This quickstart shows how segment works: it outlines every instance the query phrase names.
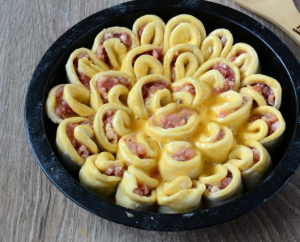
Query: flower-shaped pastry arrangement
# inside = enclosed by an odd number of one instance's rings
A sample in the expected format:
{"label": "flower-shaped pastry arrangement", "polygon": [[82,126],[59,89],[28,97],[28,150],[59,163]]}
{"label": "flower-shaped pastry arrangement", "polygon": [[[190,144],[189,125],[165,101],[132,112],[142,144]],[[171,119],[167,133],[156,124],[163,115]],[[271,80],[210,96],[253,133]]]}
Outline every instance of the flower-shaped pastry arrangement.
{"label": "flower-shaped pastry arrangement", "polygon": [[258,56],[254,48],[245,43],[235,43],[230,30],[218,28],[207,35],[205,28],[200,20],[190,15],[177,15],[166,23],[160,17],[153,15],[145,15],[136,20],[131,30],[124,27],[112,27],[101,31],[96,37],[91,49],[81,48],[74,51],[66,64],[66,71],[69,83],[54,86],[49,93],[46,105],[46,113],[53,122],[58,124],[56,142],[63,163],[70,170],[79,172],[80,183],[86,188],[100,197],[105,198],[127,208],[164,213],[186,213],[217,206],[232,200],[261,183],[272,167],[271,158],[267,150],[273,148],[278,144],[285,129],[285,122],[279,110],[282,92],[279,82],[273,78],[259,73],[260,67]]}

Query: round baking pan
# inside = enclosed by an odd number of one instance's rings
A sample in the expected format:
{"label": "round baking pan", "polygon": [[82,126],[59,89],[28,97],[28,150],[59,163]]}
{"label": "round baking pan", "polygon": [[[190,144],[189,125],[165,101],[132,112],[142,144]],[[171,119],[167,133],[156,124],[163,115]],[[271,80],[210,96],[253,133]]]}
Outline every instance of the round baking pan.
{"label": "round baking pan", "polygon": [[[25,107],[25,119],[28,138],[37,161],[44,172],[55,186],[73,201],[92,213],[108,220],[125,225],[148,230],[169,231],[176,231],[196,229],[214,225],[234,219],[247,213],[265,202],[280,190],[283,185],[289,180],[299,165],[300,160],[300,120],[299,116],[300,80],[300,64],[285,44],[269,30],[253,19],[239,12],[224,6],[209,2],[196,0],[185,1],[173,0],[159,1],[151,0],[124,3],[101,11],[85,19],[73,27],[60,37],[49,49],[41,59],[33,75],[28,88]],[[67,83],[65,65],[70,54],[76,49],[82,47],[91,48],[95,37],[103,28],[115,26],[123,26],[131,29],[134,22],[137,18],[146,14],[155,14],[159,16],[166,22],[175,15],[182,14],[191,14],[202,21],[208,33],[217,28],[227,28],[233,33],[234,43],[245,42],[253,46],[259,56],[263,74],[268,75],[278,80],[282,86],[283,96],[281,111],[287,125],[282,142],[276,149],[270,152],[273,163],[273,170],[259,187],[247,192],[240,197],[231,202],[214,208],[186,214],[164,214],[144,212],[129,209],[118,206],[109,201],[98,197],[81,186],[78,180],[78,174],[69,172],[61,163],[55,143],[57,125],[53,124],[45,114],[45,104],[48,93],[53,86],[62,83]]]}

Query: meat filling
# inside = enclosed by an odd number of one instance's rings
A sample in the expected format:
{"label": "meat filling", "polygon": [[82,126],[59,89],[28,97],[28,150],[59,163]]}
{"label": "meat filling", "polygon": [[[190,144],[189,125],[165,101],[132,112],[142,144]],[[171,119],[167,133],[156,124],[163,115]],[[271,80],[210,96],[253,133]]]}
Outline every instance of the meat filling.
{"label": "meat filling", "polygon": [[141,39],[144,29],[146,25],[143,25],[143,27],[142,25],[138,31],[138,35],[139,39]]}
{"label": "meat filling", "polygon": [[214,193],[222,190],[226,188],[231,182],[233,178],[232,179],[232,175],[229,171],[227,175],[227,176],[221,180],[220,184],[218,185],[213,185],[215,186],[209,185],[207,186],[207,190],[212,193]]}
{"label": "meat filling", "polygon": [[72,117],[74,117],[78,116],[72,109],[68,104],[63,98],[64,86],[62,86],[58,88],[55,93],[56,102],[55,109],[55,113],[59,118],[64,119]]}
{"label": "meat filling", "polygon": [[145,103],[147,107],[149,107],[149,103],[152,96],[157,90],[166,89],[164,88],[170,89],[170,87],[169,83],[158,80],[156,81],[150,82],[143,85],[142,88],[142,95]]}
{"label": "meat filling", "polygon": [[163,49],[159,47],[152,50],[148,51],[147,51],[138,55],[135,56],[132,61],[132,66],[134,66],[135,62],[138,58],[139,57],[143,55],[149,55],[153,56],[154,59],[159,60],[162,64],[163,60]]}
{"label": "meat filling", "polygon": [[139,184],[138,187],[133,190],[134,193],[140,196],[145,196],[149,197],[151,192],[148,187],[144,184],[140,185],[142,184]]}
{"label": "meat filling", "polygon": [[110,143],[116,144],[117,143],[119,139],[118,135],[115,131],[112,124],[112,120],[114,115],[116,111],[112,110],[110,110],[106,112],[103,118],[104,130],[107,138]]}
{"label": "meat filling", "polygon": [[176,153],[171,154],[172,159],[179,161],[183,161],[182,162],[191,160],[192,159],[196,156],[196,153],[194,149],[188,149],[181,147],[180,147]]}
{"label": "meat filling", "polygon": [[137,143],[135,139],[136,136],[134,135],[130,135],[130,136],[125,139],[125,140],[127,143],[128,147],[132,154],[136,155],[137,156],[142,159],[146,158],[146,147],[145,149],[144,145]]}
{"label": "meat filling", "polygon": [[219,36],[220,40],[222,44],[223,49],[224,48],[227,42],[227,38],[224,36]]}
{"label": "meat filling", "polygon": [[235,75],[234,71],[230,68],[224,63],[219,63],[215,65],[214,65],[212,69],[214,70],[218,70],[223,76],[225,78],[224,80],[224,84],[223,88],[214,88],[212,91],[216,94],[217,94],[231,90],[232,90],[235,84]]}
{"label": "meat filling", "polygon": [[253,161],[255,165],[260,159],[260,155],[259,151],[255,148],[252,147],[251,149],[253,153]]}
{"label": "meat filling", "polygon": [[190,110],[186,108],[181,108],[178,113],[164,115],[161,119],[161,128],[166,129],[172,128],[176,128],[182,126],[186,124],[191,116],[191,112]]}
{"label": "meat filling", "polygon": [[103,104],[108,103],[108,93],[111,88],[117,85],[122,85],[126,87],[126,88],[130,90],[130,82],[128,79],[120,77],[104,76],[100,76],[96,83],[96,86],[101,97]]}
{"label": "meat filling", "polygon": [[101,45],[103,45],[104,42],[109,39],[113,38],[117,38],[125,45],[127,49],[131,49],[130,48],[132,44],[132,39],[130,35],[131,34],[129,34],[125,32],[121,32],[119,33],[105,33],[101,41]]}
{"label": "meat filling", "polygon": [[256,91],[263,96],[269,105],[273,106],[275,102],[275,96],[272,90],[268,85],[260,83],[258,83],[250,86]]}
{"label": "meat filling", "polygon": [[196,95],[196,91],[194,86],[192,84],[188,83],[180,87],[174,87],[173,90],[174,94],[176,92],[186,91],[190,93],[194,96]]}
{"label": "meat filling", "polygon": [[219,133],[218,132],[217,140],[215,141],[220,141],[221,140],[225,137],[225,133],[224,130],[221,129]]}
{"label": "meat filling", "polygon": [[236,58],[240,56],[240,55],[245,53],[247,52],[240,50],[242,51],[238,51],[235,56],[233,56],[229,58],[227,59],[232,62],[236,60]]}
{"label": "meat filling", "polygon": [[280,127],[280,123],[276,116],[277,115],[275,115],[271,113],[264,113],[262,116],[258,115],[252,115],[250,118],[250,122],[252,122],[256,120],[261,119],[265,121],[267,123],[268,127],[268,135],[270,135],[274,133]]}
{"label": "meat filling", "polygon": [[78,142],[74,136],[74,130],[76,126],[81,125],[87,125],[93,128],[91,121],[85,121],[87,122],[75,123],[68,123],[66,129],[66,133],[72,145],[77,152],[79,156],[81,156],[85,161],[90,155],[91,157],[91,153],[87,146]]}
{"label": "meat filling", "polygon": [[108,176],[113,176],[122,177],[125,169],[123,168],[125,167],[117,166],[110,165],[107,169],[104,174],[106,174]]}
{"label": "meat filling", "polygon": [[89,81],[90,83],[90,78],[83,73],[78,70],[78,63],[79,59],[84,58],[86,58],[90,60],[90,59],[89,55],[85,52],[81,52],[74,60],[73,62],[74,68],[78,77],[78,78],[83,85],[88,89],[90,90]]}

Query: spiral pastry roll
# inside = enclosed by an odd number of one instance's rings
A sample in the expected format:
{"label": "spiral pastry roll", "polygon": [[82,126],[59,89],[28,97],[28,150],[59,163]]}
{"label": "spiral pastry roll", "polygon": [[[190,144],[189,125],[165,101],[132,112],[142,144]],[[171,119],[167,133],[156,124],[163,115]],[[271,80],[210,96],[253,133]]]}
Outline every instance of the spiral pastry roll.
{"label": "spiral pastry roll", "polygon": [[185,105],[196,109],[199,108],[202,103],[208,96],[210,92],[210,90],[209,86],[202,82],[200,82],[196,79],[191,77],[186,77],[177,81],[172,84],[173,94],[172,93],[173,101],[179,103],[180,103]]}
{"label": "spiral pastry roll", "polygon": [[95,142],[95,135],[92,123],[92,121],[84,118],[78,117],[75,117],[66,119],[60,123],[57,130],[56,139],[56,143],[59,151],[63,159],[62,160],[66,167],[71,170],[76,171],[83,165],[88,157],[94,154],[98,153],[98,148]]}
{"label": "spiral pastry roll", "polygon": [[203,118],[206,116],[210,117],[211,122],[212,121],[228,127],[235,133],[239,127],[247,122],[249,118],[251,113],[252,103],[252,98],[246,95],[242,94],[233,91],[229,91],[214,96],[214,97],[208,100],[206,105],[202,109],[201,114]]}
{"label": "spiral pastry roll", "polygon": [[222,164],[213,164],[205,166],[204,172],[200,175],[199,180],[206,185],[206,189],[203,195],[206,200],[207,206],[210,208],[219,206],[232,200],[236,198],[242,194],[243,187],[240,170],[235,166],[231,164],[227,164],[220,165]]}
{"label": "spiral pastry roll", "polygon": [[190,143],[185,141],[174,141],[164,145],[164,149],[160,158],[159,163],[159,171],[163,181],[172,181],[177,178],[181,176],[187,176],[193,180],[198,178],[202,171],[204,166],[204,162],[202,159],[200,151]]}
{"label": "spiral pastry roll", "polygon": [[281,103],[282,91],[280,83],[276,80],[268,76],[259,74],[253,74],[248,76],[242,81],[241,86],[240,93],[243,93],[248,95],[251,96],[258,106],[269,105],[278,109],[280,108]]}
{"label": "spiral pastry roll", "polygon": [[97,143],[101,149],[112,153],[116,153],[118,149],[118,144],[119,138],[126,134],[130,132],[130,129],[126,128],[131,124],[131,113],[130,109],[122,105],[114,104],[105,104],[100,107],[95,116],[94,125]]}
{"label": "spiral pastry roll", "polygon": [[133,166],[129,166],[127,171],[124,172],[122,181],[120,182],[115,196],[116,200],[116,204],[124,207],[143,211],[147,211],[152,210],[157,200],[155,188],[159,185],[159,181],[151,177],[145,172],[140,169]]}
{"label": "spiral pastry roll", "polygon": [[46,103],[46,112],[49,118],[55,123],[61,123],[64,119],[72,117],[76,117],[78,116],[91,118],[95,114],[94,110],[89,107],[89,103],[90,95],[89,91],[84,87],[78,85],[70,84],[62,84],[56,86],[52,88],[48,95]]}
{"label": "spiral pastry roll", "polygon": [[120,70],[123,59],[127,52],[135,47],[139,46],[139,41],[137,37],[130,29],[123,27],[112,27],[102,30],[96,37],[92,49],[95,52],[98,59],[104,62],[112,69],[116,70]]}
{"label": "spiral pastry roll", "polygon": [[181,139],[185,139],[193,134],[197,129],[200,123],[200,118],[197,111],[175,103],[171,103],[166,106],[157,110],[153,116],[147,122],[145,126],[147,133],[154,139],[160,142],[166,142]]}
{"label": "spiral pastry roll", "polygon": [[254,48],[247,44],[243,43],[238,43],[233,46],[231,50],[227,56],[226,59],[230,61],[238,67],[240,71],[241,78],[242,80],[249,75],[259,73],[260,71],[260,65],[259,61],[258,56]]}
{"label": "spiral pastry roll", "polygon": [[96,112],[100,106],[108,102],[114,104],[127,105],[127,98],[129,91],[134,84],[132,78],[125,73],[120,71],[109,71],[103,72],[97,74],[92,78],[90,83],[91,89],[91,106]]}
{"label": "spiral pastry roll", "polygon": [[142,119],[146,119],[153,113],[158,109],[172,101],[171,100],[171,82],[165,76],[161,75],[152,74],[142,78],[137,82],[129,93],[128,98],[128,106],[133,112],[135,116]]}
{"label": "spiral pastry roll", "polygon": [[121,70],[131,76],[134,80],[138,80],[144,76],[151,74],[163,74],[163,68],[162,64],[163,56],[163,48],[153,45],[147,44],[142,46],[137,47],[127,53],[123,60]]}
{"label": "spiral pastry roll", "polygon": [[286,125],[281,113],[275,108],[268,106],[261,106],[254,109],[253,110],[247,124],[238,131],[243,140],[244,139],[256,140],[258,141],[267,148],[272,148],[279,140],[285,129]]}
{"label": "spiral pastry roll", "polygon": [[181,14],[176,16],[169,20],[166,25],[164,39],[164,51],[166,52],[172,47],[177,45],[186,43],[195,45],[196,47],[200,48],[201,44],[206,37],[206,31],[204,26],[200,20],[190,15],[185,14]]}
{"label": "spiral pastry roll", "polygon": [[175,81],[183,78],[184,77],[189,76],[189,77],[193,76],[196,71],[199,67],[199,66],[203,64],[204,60],[203,56],[200,50],[195,45],[189,44],[179,44],[169,49],[166,53],[164,57],[164,64],[163,62],[164,70],[164,75],[170,79],[171,81]]}
{"label": "spiral pastry roll", "polygon": [[[214,72],[222,74],[223,78],[223,84],[221,89],[219,83],[212,91],[217,94],[223,92],[225,92],[231,90],[238,91],[240,86],[240,74],[239,70],[235,65],[223,58],[219,57],[207,61],[202,65],[201,65],[193,76],[195,78],[201,79],[202,74],[209,74],[206,72]],[[214,79],[214,77],[218,79],[220,79],[220,75],[211,73],[204,79],[208,78],[207,83],[207,85],[209,81],[213,83],[218,83],[219,81]]]}
{"label": "spiral pastry roll", "polygon": [[140,41],[140,45],[150,44],[158,46],[163,47],[163,43],[165,24],[163,20],[159,17],[155,15],[144,15],[136,20],[134,23],[133,28],[133,33],[138,37]]}
{"label": "spiral pastry roll", "polygon": [[197,180],[191,180],[191,178],[187,176],[180,176],[175,179],[169,182],[164,182],[159,185],[156,190],[157,194],[158,211],[161,213],[170,213],[168,214],[177,213],[185,213],[192,212],[197,210],[201,207],[202,203],[202,197],[204,190],[205,192],[206,187],[203,183]]}
{"label": "spiral pastry roll", "polygon": [[259,142],[252,140],[246,140],[244,145],[236,145],[232,150],[229,155],[227,163],[233,164],[240,169],[243,182],[244,188],[248,190],[252,189],[261,183],[268,173],[272,166],[271,158],[268,152]]}
{"label": "spiral pastry roll", "polygon": [[91,78],[96,74],[102,71],[106,71],[110,69],[109,68],[105,63],[98,59],[94,52],[88,49],[84,48],[79,48],[74,51],[70,56],[67,62],[66,67],[67,76],[70,83],[79,85],[88,89],[90,89],[90,87],[89,83]]}
{"label": "spiral pastry roll", "polygon": [[203,159],[206,163],[224,163],[227,159],[229,153],[232,147],[234,142],[234,138],[231,130],[225,126],[223,126],[213,122],[209,122],[195,143],[201,152]]}
{"label": "spiral pastry roll", "polygon": [[147,172],[151,172],[157,165],[157,159],[159,155],[159,151],[160,149],[158,143],[148,136],[143,132],[135,134],[131,133],[124,136],[120,139],[119,143],[119,147],[117,155],[118,158],[124,160],[128,166],[132,165],[141,169]]}
{"label": "spiral pastry roll", "polygon": [[229,30],[225,29],[216,29],[207,36],[204,40],[201,46],[201,50],[203,54],[205,61],[218,57],[221,57],[226,58],[233,45],[233,38],[232,34]]}
{"label": "spiral pastry roll", "polygon": [[124,161],[120,160],[115,160],[114,156],[110,153],[106,152],[101,152],[103,153],[93,155],[89,157],[81,168],[79,174],[79,178],[80,182],[84,187],[97,195],[101,197],[108,197],[115,193],[116,190],[119,183],[122,179],[123,173],[125,169],[125,165]]}

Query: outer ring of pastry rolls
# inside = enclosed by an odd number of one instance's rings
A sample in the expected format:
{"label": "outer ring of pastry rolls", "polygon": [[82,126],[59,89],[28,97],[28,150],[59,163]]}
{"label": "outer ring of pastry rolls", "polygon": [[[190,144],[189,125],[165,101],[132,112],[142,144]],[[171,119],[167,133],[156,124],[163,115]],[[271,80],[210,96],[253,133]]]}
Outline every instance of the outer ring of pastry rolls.
{"label": "outer ring of pastry rolls", "polygon": [[[60,123],[57,129],[56,142],[59,152],[62,157],[62,161],[70,170],[75,171],[79,170],[80,167],[85,163],[85,159],[79,155],[73,146],[67,134],[67,127],[69,123],[85,125],[80,123],[88,122],[92,122],[85,118],[77,117],[73,117],[75,118],[70,118],[66,119]],[[98,152],[98,148],[93,139],[95,134],[91,127],[87,127],[84,129],[80,128],[80,130],[74,130],[74,135],[76,140],[85,145],[89,148],[90,152],[94,154]]]}
{"label": "outer ring of pastry rolls", "polygon": [[111,111],[115,111],[115,116],[118,112],[119,113],[118,117],[113,117],[112,124],[114,131],[117,129],[120,130],[117,133],[119,137],[124,135],[130,132],[131,131],[125,127],[129,125],[130,125],[131,119],[131,113],[132,113],[130,109],[124,106],[116,104],[109,104],[109,103],[101,106],[98,110],[95,116],[94,122],[94,126],[97,143],[102,150],[105,150],[112,153],[116,153],[118,149],[118,143],[111,143],[108,139],[105,132],[104,131],[104,124],[103,119],[106,112]]}
{"label": "outer ring of pastry rolls", "polygon": [[89,78],[91,79],[96,73],[103,71],[108,71],[109,67],[103,62],[97,58],[96,54],[92,51],[86,48],[79,48],[72,52],[66,64],[66,70],[68,79],[70,83],[74,84],[87,88],[79,79],[75,69],[74,66],[74,61],[77,57],[79,55],[83,52],[87,53],[90,59],[91,59],[88,64],[89,68],[94,70],[92,72],[91,70]]}
{"label": "outer ring of pastry rolls", "polygon": [[260,142],[265,148],[270,149],[275,148],[276,145],[283,133],[285,129],[286,125],[284,120],[280,112],[280,111],[273,107],[267,106],[261,106],[254,109],[253,110],[251,114],[253,116],[257,116],[255,115],[262,116],[263,114],[270,113],[274,115],[275,115],[279,123],[279,126],[275,132],[269,135],[268,136],[269,129],[268,124],[263,120],[261,118],[252,122],[248,122],[246,126],[246,129],[245,127],[241,129],[240,134],[245,140],[250,139],[256,140]]}
{"label": "outer ring of pastry rolls", "polygon": [[[205,38],[201,46],[201,50],[203,54],[205,61],[218,57],[226,58],[233,45],[233,37],[230,31],[229,30],[220,28],[213,31]],[[222,42],[222,37],[226,39],[226,43],[224,46]]]}
{"label": "outer ring of pastry rolls", "polygon": [[188,76],[193,76],[196,71],[199,67],[199,66],[203,64],[204,60],[204,58],[200,50],[195,45],[189,44],[178,44],[167,51],[164,57],[163,68],[164,66],[164,74],[167,78],[171,79],[172,76],[171,71],[171,64],[174,58],[174,57],[178,56],[174,64],[175,64],[175,72],[176,74],[175,81]]}
{"label": "outer ring of pastry rolls", "polygon": [[[197,112],[193,110],[191,116],[186,124],[182,126],[175,128],[164,129],[158,126],[154,126],[151,122],[152,121],[147,121],[145,127],[147,133],[154,139],[160,142],[166,142],[175,140],[179,139],[183,139],[190,136],[195,132],[198,127],[200,123],[200,118]],[[176,104],[172,103],[171,103],[166,106],[157,110],[157,111],[154,115],[154,117],[158,117],[162,115],[167,112],[167,114],[172,113],[176,113],[178,112],[172,112],[179,109],[179,108]]]}
{"label": "outer ring of pastry rolls", "polygon": [[131,133],[122,137],[119,141],[119,146],[117,156],[118,159],[121,159],[125,161],[127,165],[128,166],[132,165],[145,171],[151,172],[156,166],[157,164],[157,159],[159,155],[159,144],[150,137],[146,137],[148,136],[143,132],[140,133],[136,134],[136,135],[135,139],[138,140],[133,142],[135,142],[142,145],[146,150],[146,156],[145,158],[141,158],[137,155],[132,153],[130,149],[126,140],[129,136],[134,134]]}
{"label": "outer ring of pastry rolls", "polygon": [[[143,56],[139,56],[146,52],[152,51],[160,47],[154,45],[146,44],[147,45],[139,46],[129,51],[124,58],[122,62],[121,72],[122,71],[123,71],[132,77],[136,82],[137,78],[137,77],[135,73],[134,66],[133,62],[134,58],[138,57],[136,61],[138,61],[138,59]],[[156,65],[159,65],[159,60],[158,60],[152,56],[153,57],[150,56],[152,59],[152,61],[156,62]],[[158,71],[161,71],[159,70],[161,69],[157,68]],[[156,74],[160,74],[158,73],[153,73]],[[148,58],[149,56],[149,55],[147,56]]]}
{"label": "outer ring of pastry rolls", "polygon": [[[91,92],[90,103],[91,107],[95,110],[95,112],[104,104],[100,94],[97,87],[97,82],[100,77],[105,77],[107,76],[115,78],[121,78],[128,79],[131,87],[135,84],[134,83],[131,77],[125,73],[120,71],[109,71],[105,72],[102,72],[97,74],[91,79],[90,84]],[[116,84],[118,85],[112,87],[108,92],[108,102],[114,104],[116,104],[125,105],[121,102],[120,97],[122,96],[126,96],[126,101],[129,91],[126,87],[120,84]]]}
{"label": "outer ring of pastry rolls", "polygon": [[[237,92],[240,86],[240,74],[239,70],[234,64],[223,58],[219,57],[213,59],[212,59],[211,59],[207,61],[198,68],[198,69],[193,76],[194,78],[198,78],[201,79],[201,76],[207,72],[213,69],[213,68],[216,64],[223,63],[228,67],[233,70],[234,74],[235,83],[232,89]],[[216,69],[215,71],[217,71]],[[225,77],[224,78],[225,80]]]}
{"label": "outer ring of pastry rolls", "polygon": [[[258,142],[254,140],[246,140],[244,145],[239,145],[234,147],[229,155],[229,160],[226,162],[234,165],[240,169],[244,188],[248,190],[252,189],[259,185],[267,175],[271,168],[272,167],[271,158],[267,150]],[[253,148],[257,150],[259,154],[259,160],[254,164],[254,156],[252,150]]]}
{"label": "outer ring of pastry rolls", "polygon": [[[127,171],[124,172],[122,181],[119,183],[116,194],[115,199],[116,197],[116,204],[124,207],[138,210],[145,211],[152,210],[156,202],[157,198],[155,189],[159,184],[158,180],[152,178],[147,174],[141,170],[133,166],[129,166]],[[139,184],[143,184],[147,186],[151,191],[151,196],[140,196],[132,191],[137,188]]]}
{"label": "outer ring of pastry rolls", "polygon": [[265,75],[257,74],[253,74],[248,76],[241,82],[241,86],[240,93],[242,93],[246,94],[250,96],[255,100],[258,105],[258,106],[269,105],[261,94],[256,91],[250,86],[247,85],[261,84],[265,84],[270,87],[275,97],[275,101],[273,107],[277,109],[279,109],[281,104],[282,94],[282,90],[279,82],[273,78],[270,77]]}
{"label": "outer ring of pastry rolls", "polygon": [[[163,181],[167,181],[171,182],[178,177],[183,176],[188,176],[193,180],[198,178],[202,171],[204,166],[204,162],[202,159],[200,151],[190,143],[185,141],[174,141],[168,143],[164,145],[164,149],[158,163],[158,167]],[[193,149],[196,153],[195,157],[189,160],[183,161],[179,161],[172,158],[172,154],[177,153],[180,148],[189,149]]]}
{"label": "outer ring of pastry rolls", "polygon": [[[207,125],[206,130],[201,134],[199,138],[194,144],[200,149],[204,161],[208,163],[225,163],[229,153],[233,145],[234,141],[233,135],[231,130],[225,126],[213,122],[209,122]],[[218,138],[221,131],[225,135],[219,140]]]}
{"label": "outer ring of pastry rolls", "polygon": [[[220,165],[220,164],[217,166],[224,166],[228,173],[228,170],[232,175],[232,179],[228,186],[225,188],[219,191],[213,193],[209,191],[206,189],[203,194],[206,204],[209,208],[219,206],[230,201],[231,201],[242,194],[243,190],[243,186],[241,176],[241,174],[238,168],[234,165],[225,163],[226,164]],[[210,177],[204,177],[202,174],[199,178],[199,180],[207,185],[210,184],[210,178],[215,176],[213,175]]]}
{"label": "outer ring of pastry rolls", "polygon": [[[258,56],[254,48],[251,46],[247,44],[243,43],[236,43],[231,49],[226,58],[228,60],[233,57],[237,55],[238,55],[234,61],[233,62],[239,69],[240,70],[241,80],[242,80],[249,75],[259,73],[261,68],[260,69],[260,64]],[[238,56],[239,52],[246,52],[239,55]]]}
{"label": "outer ring of pastry rolls", "polygon": [[158,46],[163,47],[165,24],[163,20],[159,17],[155,15],[145,15],[135,20],[132,30],[136,36],[139,36],[139,32],[141,27],[143,27],[143,31],[141,35],[140,41],[140,45],[149,44],[155,45]]}
{"label": "outer ring of pastry rolls", "polygon": [[158,211],[161,213],[169,213],[167,214],[176,213],[186,213],[194,211],[200,208],[202,204],[202,196],[205,189],[205,185],[201,182],[197,180],[192,180],[186,176],[181,176],[170,182],[163,182],[156,188],[157,195]]}
{"label": "outer ring of pastry rolls", "polygon": [[159,81],[167,84],[171,89],[171,83],[168,78],[162,75],[153,74],[149,75],[143,77],[135,84],[131,90],[128,95],[128,107],[133,111],[134,115],[142,119],[147,119],[150,115],[150,113],[155,111],[160,108],[163,103],[166,104],[171,101],[171,95],[170,90],[166,88],[158,90],[151,95],[149,103],[149,107],[146,106],[142,91],[144,85],[148,83]]}
{"label": "outer ring of pastry rolls", "polygon": [[103,153],[93,155],[89,157],[81,168],[79,174],[79,179],[81,184],[87,189],[92,192],[101,197],[108,197],[115,193],[117,186],[122,179],[121,177],[115,176],[109,176],[105,174],[101,171],[97,165],[97,162],[100,162],[103,167],[109,167],[109,165],[115,165],[124,167],[124,162],[120,160],[115,160],[112,154],[107,152],[101,152]]}
{"label": "outer ring of pastry rolls", "polygon": [[[169,48],[170,48],[178,44],[189,43],[193,44],[199,48],[200,47],[202,42],[206,37],[206,33],[205,28],[201,21],[193,16],[191,15],[186,14],[182,14],[174,17],[169,20],[166,25],[164,39],[164,51],[167,52]],[[176,32],[180,32],[190,30],[193,32],[189,32],[187,36],[184,35],[184,33],[181,33],[179,39],[178,38],[177,40],[178,36],[173,36],[179,33]],[[189,39],[188,41],[183,37],[188,37]]]}

